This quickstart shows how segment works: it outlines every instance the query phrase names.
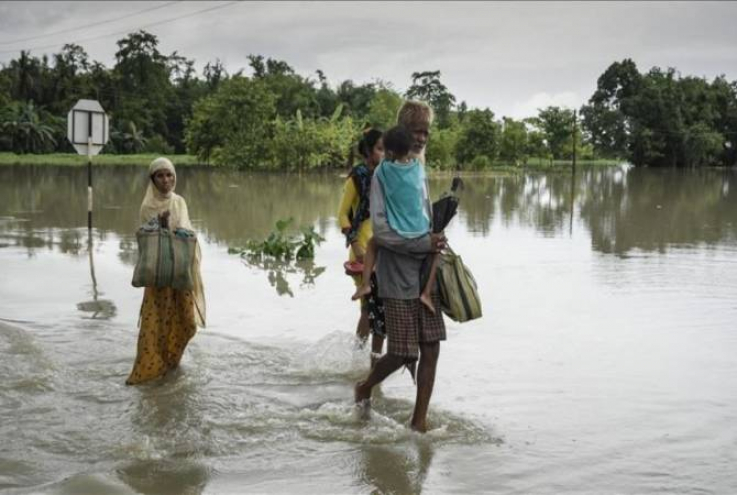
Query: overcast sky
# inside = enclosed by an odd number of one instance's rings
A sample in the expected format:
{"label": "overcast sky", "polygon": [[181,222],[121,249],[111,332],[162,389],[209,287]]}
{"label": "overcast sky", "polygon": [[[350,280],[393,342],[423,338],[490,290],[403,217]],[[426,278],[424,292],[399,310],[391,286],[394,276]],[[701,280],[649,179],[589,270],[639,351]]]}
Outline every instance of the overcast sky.
{"label": "overcast sky", "polygon": [[65,42],[78,42],[92,58],[112,67],[117,40],[129,32],[142,28],[158,36],[162,53],[175,52],[195,60],[198,68],[219,57],[230,73],[248,67],[246,56],[254,54],[285,60],[302,75],[314,77],[317,69],[323,70],[332,85],[349,78],[360,84],[381,78],[403,92],[410,84],[412,71],[441,70],[442,80],[459,101],[465,100],[471,107],[489,107],[498,116],[524,117],[549,104],[576,107],[585,102],[594,90],[598,76],[614,61],[632,57],[642,72],[654,66],[677,68],[682,74],[711,78],[723,74],[731,80],[737,80],[737,2],[298,2],[5,2],[0,2],[0,64],[18,56],[20,49],[31,49],[33,55],[58,52]]}

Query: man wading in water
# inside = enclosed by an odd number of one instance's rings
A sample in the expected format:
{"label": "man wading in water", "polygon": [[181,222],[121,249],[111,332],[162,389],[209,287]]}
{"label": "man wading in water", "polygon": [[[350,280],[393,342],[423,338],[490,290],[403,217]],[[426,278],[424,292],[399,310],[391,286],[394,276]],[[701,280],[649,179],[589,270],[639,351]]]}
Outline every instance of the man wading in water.
{"label": "man wading in water", "polygon": [[[362,407],[369,408],[372,388],[402,366],[407,365],[412,370],[419,356],[416,402],[411,422],[412,429],[424,433],[427,429],[426,417],[433,388],[441,341],[446,339],[445,325],[440,310],[434,314],[419,300],[429,264],[425,262],[429,254],[438,252],[446,246],[446,237],[441,233],[435,234],[429,233],[415,239],[407,239],[391,229],[387,217],[387,199],[379,174],[375,173],[372,181],[370,201],[370,215],[373,225],[373,237],[378,247],[376,266],[379,295],[383,300],[385,313],[385,327],[388,340],[387,354],[377,361],[366,380],[357,384],[355,388],[355,402]],[[424,153],[433,116],[431,108],[425,103],[407,100],[400,109],[398,115],[398,124],[409,130],[413,138],[412,155],[420,160],[424,168],[425,160]],[[432,219],[432,209],[429,196],[429,189],[425,182],[423,204]],[[435,308],[440,307],[436,290],[432,295]]]}

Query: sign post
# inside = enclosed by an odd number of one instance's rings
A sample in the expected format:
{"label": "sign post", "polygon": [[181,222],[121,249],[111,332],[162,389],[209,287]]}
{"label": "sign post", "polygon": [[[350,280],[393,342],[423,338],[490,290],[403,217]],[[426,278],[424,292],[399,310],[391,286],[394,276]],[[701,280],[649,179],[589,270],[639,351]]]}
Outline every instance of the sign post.
{"label": "sign post", "polygon": [[98,300],[97,282],[94,269],[92,227],[93,195],[92,168],[92,157],[98,154],[109,140],[109,119],[99,102],[95,100],[80,99],[68,113],[67,124],[68,129],[67,138],[74,147],[79,155],[87,155],[88,188],[87,197],[88,213],[87,217],[88,231],[88,246],[90,269],[92,280],[93,300],[84,302],[78,304],[78,310],[93,312],[92,318],[100,317],[107,318],[115,314],[115,306],[111,301],[103,300]]}
{"label": "sign post", "polygon": [[109,140],[109,119],[99,102],[95,100],[80,99],[69,112],[67,120],[68,128],[67,138],[80,155],[86,155],[88,159],[88,230],[91,239],[93,200],[92,173],[92,157],[98,154]]}

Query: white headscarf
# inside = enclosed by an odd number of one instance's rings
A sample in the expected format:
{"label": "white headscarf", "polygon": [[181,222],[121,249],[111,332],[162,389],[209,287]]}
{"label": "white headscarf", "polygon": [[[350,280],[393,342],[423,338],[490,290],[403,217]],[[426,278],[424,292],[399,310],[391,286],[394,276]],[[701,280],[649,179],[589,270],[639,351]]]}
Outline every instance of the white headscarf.
{"label": "white headscarf", "polygon": [[[171,161],[165,157],[161,157],[156,159],[150,164],[148,173],[149,181],[145,196],[140,209],[140,221],[142,225],[147,222],[153,217],[159,215],[167,210],[170,212],[169,223],[171,230],[178,227],[193,230],[188,214],[186,203],[183,198],[174,192],[176,185],[176,171]],[[169,170],[174,176],[174,184],[170,192],[165,194],[160,192],[155,185],[153,178],[154,174],[161,170]]]}
{"label": "white headscarf", "polygon": [[[154,217],[166,211],[170,211],[169,228],[174,229],[179,227],[194,231],[189,217],[186,203],[184,198],[174,192],[176,185],[176,172],[174,166],[170,160],[164,157],[156,158],[150,165],[148,172],[149,182],[140,210],[140,223],[144,224]],[[205,327],[206,305],[200,267],[201,261],[201,250],[198,241],[192,271],[194,286],[192,293],[195,305],[195,318],[198,326]],[[154,174],[160,170],[169,170],[174,176],[174,184],[170,192],[165,194],[159,191],[155,185],[153,179]]]}

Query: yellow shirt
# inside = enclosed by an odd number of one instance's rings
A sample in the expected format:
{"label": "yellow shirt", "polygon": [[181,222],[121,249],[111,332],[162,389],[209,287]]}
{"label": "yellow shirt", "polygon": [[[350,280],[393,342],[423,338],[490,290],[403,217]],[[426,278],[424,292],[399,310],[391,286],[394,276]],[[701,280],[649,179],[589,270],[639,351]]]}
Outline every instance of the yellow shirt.
{"label": "yellow shirt", "polygon": [[[359,203],[360,198],[353,179],[350,176],[345,183],[344,190],[338,213],[338,220],[341,230],[352,227],[349,218],[349,212],[355,213]],[[367,218],[361,223],[355,240],[361,248],[366,249],[369,241],[373,234],[371,219]],[[355,258],[352,248],[349,252],[349,260],[354,260]]]}

